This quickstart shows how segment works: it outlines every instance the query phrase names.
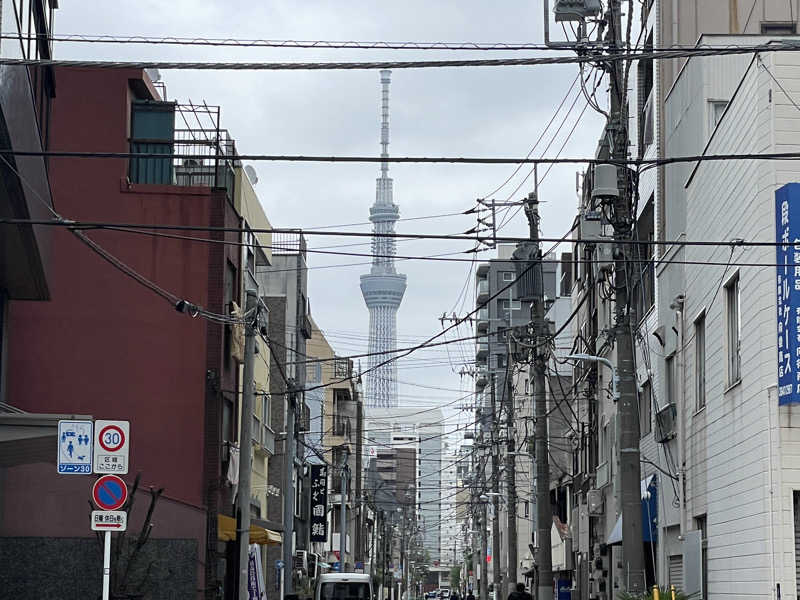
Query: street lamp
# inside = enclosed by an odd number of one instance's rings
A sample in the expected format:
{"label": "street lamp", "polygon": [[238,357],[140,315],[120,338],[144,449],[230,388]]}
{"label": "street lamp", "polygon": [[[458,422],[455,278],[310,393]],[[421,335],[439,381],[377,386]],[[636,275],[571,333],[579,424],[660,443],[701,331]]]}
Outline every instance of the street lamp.
{"label": "street lamp", "polygon": [[598,362],[604,364],[612,370],[612,394],[614,402],[619,401],[619,396],[617,388],[618,380],[617,371],[615,365],[609,360],[603,357],[580,353],[578,354],[572,354],[565,357],[567,359],[584,361],[589,362]]}

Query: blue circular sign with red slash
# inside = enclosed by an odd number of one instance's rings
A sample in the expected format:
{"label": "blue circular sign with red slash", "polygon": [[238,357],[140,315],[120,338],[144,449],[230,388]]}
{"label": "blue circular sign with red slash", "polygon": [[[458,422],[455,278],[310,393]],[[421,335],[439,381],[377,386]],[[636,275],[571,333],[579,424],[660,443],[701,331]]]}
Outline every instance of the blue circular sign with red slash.
{"label": "blue circular sign with red slash", "polygon": [[95,503],[100,509],[109,511],[118,509],[125,504],[128,494],[127,486],[121,478],[115,475],[104,475],[95,481],[92,491],[92,496]]}

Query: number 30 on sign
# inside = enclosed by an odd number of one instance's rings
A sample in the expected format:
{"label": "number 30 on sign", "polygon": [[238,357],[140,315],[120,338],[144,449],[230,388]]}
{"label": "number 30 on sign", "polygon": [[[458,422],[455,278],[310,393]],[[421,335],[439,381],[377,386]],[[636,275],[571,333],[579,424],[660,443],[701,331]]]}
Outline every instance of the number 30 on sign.
{"label": "number 30 on sign", "polygon": [[128,421],[116,421],[96,420],[94,427],[94,444],[93,459],[94,473],[128,474],[129,464],[130,426]]}

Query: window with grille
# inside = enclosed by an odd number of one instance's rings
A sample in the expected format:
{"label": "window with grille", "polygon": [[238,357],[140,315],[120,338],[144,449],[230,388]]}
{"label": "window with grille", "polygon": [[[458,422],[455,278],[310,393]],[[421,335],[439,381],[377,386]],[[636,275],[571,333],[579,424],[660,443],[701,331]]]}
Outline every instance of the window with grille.
{"label": "window with grille", "polygon": [[702,313],[695,321],[694,325],[695,329],[695,383],[696,409],[699,410],[706,406],[706,372],[705,365],[706,359],[705,336],[705,313]]}
{"label": "window with grille", "polygon": [[726,329],[727,381],[729,387],[741,380],[741,338],[740,289],[740,282],[738,273],[725,285],[726,309]]}

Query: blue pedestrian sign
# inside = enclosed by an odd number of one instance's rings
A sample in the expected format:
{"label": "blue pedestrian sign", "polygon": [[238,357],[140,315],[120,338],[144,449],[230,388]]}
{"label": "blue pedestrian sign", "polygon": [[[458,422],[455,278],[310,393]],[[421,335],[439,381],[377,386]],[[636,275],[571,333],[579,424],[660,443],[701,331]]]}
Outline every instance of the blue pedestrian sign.
{"label": "blue pedestrian sign", "polygon": [[277,570],[283,569],[284,565],[284,561],[282,560],[276,560],[275,562],[275,566]]}
{"label": "blue pedestrian sign", "polygon": [[92,467],[93,425],[92,421],[61,420],[58,423],[58,456],[57,460],[58,474],[92,474]]}

